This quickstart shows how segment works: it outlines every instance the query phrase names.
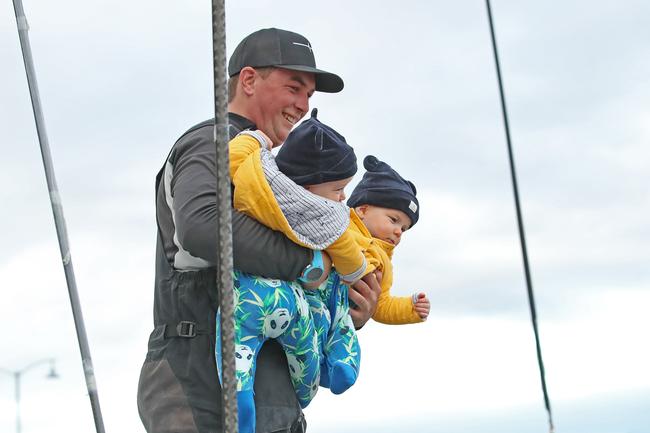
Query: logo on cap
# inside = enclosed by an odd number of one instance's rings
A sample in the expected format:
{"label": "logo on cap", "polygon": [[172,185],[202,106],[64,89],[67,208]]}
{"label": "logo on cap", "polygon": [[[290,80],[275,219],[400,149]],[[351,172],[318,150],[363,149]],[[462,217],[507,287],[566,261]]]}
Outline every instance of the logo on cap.
{"label": "logo on cap", "polygon": [[417,204],[412,201],[410,201],[409,208],[413,213],[417,212],[418,207]]}
{"label": "logo on cap", "polygon": [[309,49],[311,53],[312,52],[313,52],[312,48],[309,42],[306,44],[295,42],[293,42],[294,45],[303,46]]}

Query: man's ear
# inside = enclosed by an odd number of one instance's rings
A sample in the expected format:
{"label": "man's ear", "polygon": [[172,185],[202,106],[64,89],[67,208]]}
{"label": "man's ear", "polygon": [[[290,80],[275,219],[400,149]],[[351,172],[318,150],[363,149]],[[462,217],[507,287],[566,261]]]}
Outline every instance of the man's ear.
{"label": "man's ear", "polygon": [[255,82],[257,78],[257,72],[254,68],[247,66],[242,69],[239,74],[239,85],[244,93],[248,96],[253,96],[255,86]]}

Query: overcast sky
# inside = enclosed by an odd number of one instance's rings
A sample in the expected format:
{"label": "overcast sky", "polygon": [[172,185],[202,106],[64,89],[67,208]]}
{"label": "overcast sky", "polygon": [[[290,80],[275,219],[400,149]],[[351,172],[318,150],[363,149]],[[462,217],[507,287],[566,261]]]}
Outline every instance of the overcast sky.
{"label": "overcast sky", "polygon": [[[484,1],[360,1],[269,1],[227,2],[227,53],[246,35],[260,28],[274,26],[303,33],[313,45],[319,67],[341,74],[346,84],[341,94],[315,94],[310,103],[319,109],[319,118],[343,133],[360,158],[371,153],[385,160],[417,185],[421,219],[396,250],[394,294],[428,291],[433,312],[426,324],[394,327],[371,323],[361,331],[362,365],[359,382],[341,397],[322,390],[306,412],[310,432],[547,432],[523,270],[505,139]],[[495,0],[493,4],[549,391],[558,433],[646,433],[650,424],[650,314],[650,145],[650,5],[643,1],[581,1],[523,2]],[[42,104],[70,239],[71,249],[107,432],[143,432],[136,409],[137,381],[152,323],[155,224],[154,177],[175,139],[192,125],[213,115],[210,3],[203,1],[140,0],[136,2],[24,0]],[[47,365],[28,370],[22,377],[22,432],[90,432],[94,428],[41,160],[12,5],[7,1],[0,3],[0,119],[2,162],[0,196],[4,254],[0,255],[0,278],[2,282],[0,368],[16,371],[39,359],[55,357],[60,380],[46,380]],[[13,431],[15,416],[12,377],[3,373],[0,377],[0,432]]]}

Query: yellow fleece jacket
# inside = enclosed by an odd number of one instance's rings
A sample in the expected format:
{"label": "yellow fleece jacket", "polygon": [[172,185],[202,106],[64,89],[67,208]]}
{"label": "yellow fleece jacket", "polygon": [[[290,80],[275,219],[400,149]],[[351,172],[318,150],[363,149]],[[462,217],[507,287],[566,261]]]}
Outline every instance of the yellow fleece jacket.
{"label": "yellow fleece jacket", "polygon": [[[265,177],[260,156],[261,151],[260,144],[257,139],[249,135],[238,135],[229,142],[230,172],[231,178],[234,185],[234,195],[233,204],[236,209],[243,212],[272,229],[283,233],[294,242],[305,247],[309,247],[296,236],[279,206],[275,197]],[[356,243],[347,229],[340,237],[325,249],[343,280],[349,283],[355,282],[365,274],[366,264],[363,251],[371,240]]]}
{"label": "yellow fleece jacket", "polygon": [[[350,224],[341,237],[324,250],[332,257],[333,265],[341,276],[356,272],[365,265],[364,276],[378,269],[383,273],[381,284],[381,289],[376,312],[373,317],[376,321],[387,324],[406,324],[423,322],[415,310],[411,296],[401,297],[391,296],[390,291],[393,281],[393,269],[391,261],[394,245],[372,236],[365,225],[353,209],[350,209]],[[229,149],[231,178],[234,185],[234,207],[271,228],[282,232],[295,243],[309,247],[298,239],[281,210],[266,179],[261,165],[260,144],[254,137],[247,135],[240,135],[230,140]]]}
{"label": "yellow fleece jacket", "polygon": [[379,269],[383,274],[381,282],[381,293],[378,300],[377,310],[373,316],[374,320],[387,324],[409,324],[423,322],[415,310],[411,296],[401,297],[391,296],[390,291],[393,281],[393,274],[392,257],[394,245],[372,236],[363,222],[352,208],[351,212],[351,224],[347,231],[352,231],[357,242],[361,239],[371,240],[364,253],[368,262],[367,274]]}

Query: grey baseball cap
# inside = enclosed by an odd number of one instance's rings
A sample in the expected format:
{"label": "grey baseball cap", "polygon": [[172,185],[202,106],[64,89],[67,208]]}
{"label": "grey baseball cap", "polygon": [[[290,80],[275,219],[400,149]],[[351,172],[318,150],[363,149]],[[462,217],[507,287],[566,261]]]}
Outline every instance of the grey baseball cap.
{"label": "grey baseball cap", "polygon": [[285,69],[315,73],[315,90],[330,93],[336,93],[342,90],[344,86],[343,81],[338,75],[316,68],[315,60],[312,46],[305,37],[297,33],[275,28],[260,29],[244,38],[235,49],[230,59],[228,67],[228,73],[230,77],[237,75],[245,66],[256,67],[264,67],[273,66]]}

